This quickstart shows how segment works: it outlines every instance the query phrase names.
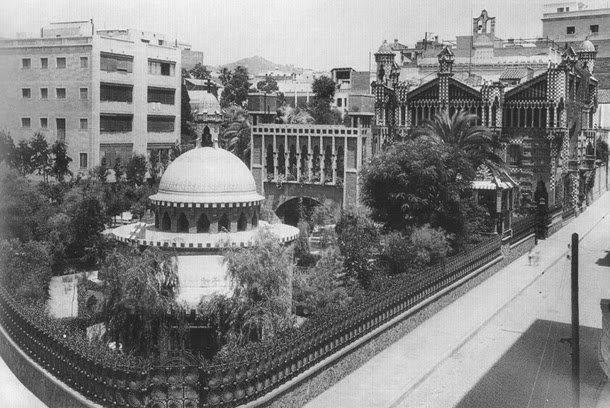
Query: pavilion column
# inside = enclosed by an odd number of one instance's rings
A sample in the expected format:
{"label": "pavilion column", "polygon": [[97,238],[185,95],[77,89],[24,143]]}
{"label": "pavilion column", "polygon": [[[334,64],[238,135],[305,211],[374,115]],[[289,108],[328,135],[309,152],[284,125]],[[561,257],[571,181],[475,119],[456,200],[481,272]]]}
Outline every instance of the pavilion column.
{"label": "pavilion column", "polygon": [[532,128],[534,127],[535,119],[534,121],[535,111],[533,107],[530,107],[531,116],[530,121],[530,127]]}
{"label": "pavilion column", "polygon": [[319,157],[320,163],[320,183],[324,185],[325,175],[325,151],[326,153],[323,143],[323,139],[321,135],[319,139],[320,147],[320,159]]}
{"label": "pavilion column", "polygon": [[542,120],[543,116],[542,114],[543,110],[542,108],[538,108],[538,119],[539,128],[542,128]]}
{"label": "pavilion column", "polygon": [[311,137],[312,136],[308,135],[308,152],[307,163],[308,181],[312,181],[312,162],[313,152],[311,146]]}
{"label": "pavilion column", "polygon": [[496,233],[503,233],[503,231],[498,231],[497,226],[502,222],[501,218],[502,212],[502,191],[499,187],[496,191],[496,210],[497,216],[496,229]]}
{"label": "pavilion column", "polygon": [[550,120],[550,112],[551,108],[547,106],[546,108],[545,106],[546,112],[546,128],[547,128],[551,127]]}
{"label": "pavilion column", "polygon": [[517,109],[517,127],[521,127],[521,118],[522,110],[519,106]]}

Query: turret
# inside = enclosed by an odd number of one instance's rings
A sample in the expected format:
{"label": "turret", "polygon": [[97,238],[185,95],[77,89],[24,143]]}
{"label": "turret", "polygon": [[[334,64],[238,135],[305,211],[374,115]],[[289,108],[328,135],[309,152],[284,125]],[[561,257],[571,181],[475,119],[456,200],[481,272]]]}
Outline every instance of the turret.
{"label": "turret", "polygon": [[587,38],[582,43],[579,49],[578,54],[578,59],[583,62],[583,67],[585,68],[592,74],[593,72],[595,61],[597,55],[597,51],[593,43]]}
{"label": "turret", "polygon": [[377,82],[387,84],[394,70],[395,59],[395,55],[388,43],[385,39],[376,54],[374,54],[377,67]]}
{"label": "turret", "polygon": [[453,76],[452,70],[454,59],[454,55],[449,46],[445,46],[442,51],[438,55],[439,66],[438,75],[441,76]]}

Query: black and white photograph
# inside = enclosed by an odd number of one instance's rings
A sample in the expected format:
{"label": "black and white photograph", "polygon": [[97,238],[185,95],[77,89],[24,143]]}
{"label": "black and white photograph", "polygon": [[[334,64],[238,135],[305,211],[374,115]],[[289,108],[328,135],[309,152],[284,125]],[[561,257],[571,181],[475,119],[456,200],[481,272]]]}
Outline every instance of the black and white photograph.
{"label": "black and white photograph", "polygon": [[608,147],[610,142],[610,0],[2,0],[0,11],[0,408],[610,408],[610,184]]}

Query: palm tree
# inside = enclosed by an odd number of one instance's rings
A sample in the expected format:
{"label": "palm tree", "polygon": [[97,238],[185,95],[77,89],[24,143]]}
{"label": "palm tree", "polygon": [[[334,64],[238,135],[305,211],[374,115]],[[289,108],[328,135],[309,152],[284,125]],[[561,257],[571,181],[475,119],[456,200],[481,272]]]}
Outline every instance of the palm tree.
{"label": "palm tree", "polygon": [[243,108],[236,105],[232,105],[223,110],[224,121],[221,132],[220,141],[222,147],[236,155],[249,166],[250,144],[250,124],[248,120],[248,112]]}
{"label": "palm tree", "polygon": [[487,127],[476,125],[477,115],[461,110],[457,111],[451,116],[447,110],[443,110],[432,119],[424,121],[421,126],[415,129],[413,133],[414,138],[425,137],[434,142],[450,146],[465,153],[475,169],[483,163],[490,165],[493,169],[503,165],[503,160],[494,151],[496,144],[490,131]]}

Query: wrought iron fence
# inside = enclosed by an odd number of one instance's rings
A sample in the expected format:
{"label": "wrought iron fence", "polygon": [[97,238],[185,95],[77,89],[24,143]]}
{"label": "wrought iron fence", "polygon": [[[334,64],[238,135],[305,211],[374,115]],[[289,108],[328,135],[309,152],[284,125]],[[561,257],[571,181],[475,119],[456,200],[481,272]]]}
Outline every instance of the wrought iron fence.
{"label": "wrought iron fence", "polygon": [[0,287],[0,321],[11,337],[29,356],[63,382],[92,401],[111,407],[234,407],[261,397],[375,329],[500,256],[501,237],[495,236],[471,251],[449,258],[443,264],[423,270],[416,278],[404,276],[398,277],[385,289],[375,293],[352,305],[347,311],[326,314],[312,319],[298,329],[278,337],[270,344],[257,344],[236,358],[213,365],[202,363],[192,359],[177,358],[154,365],[139,359],[131,360],[123,356],[111,356],[107,350],[90,347],[86,340],[63,336],[45,317],[23,308],[5,289]]}
{"label": "wrought iron fence", "polygon": [[513,233],[510,242],[511,244],[515,243],[529,235],[536,232],[536,230],[538,223],[538,217],[534,214],[523,218],[516,221],[512,224],[512,229]]}

